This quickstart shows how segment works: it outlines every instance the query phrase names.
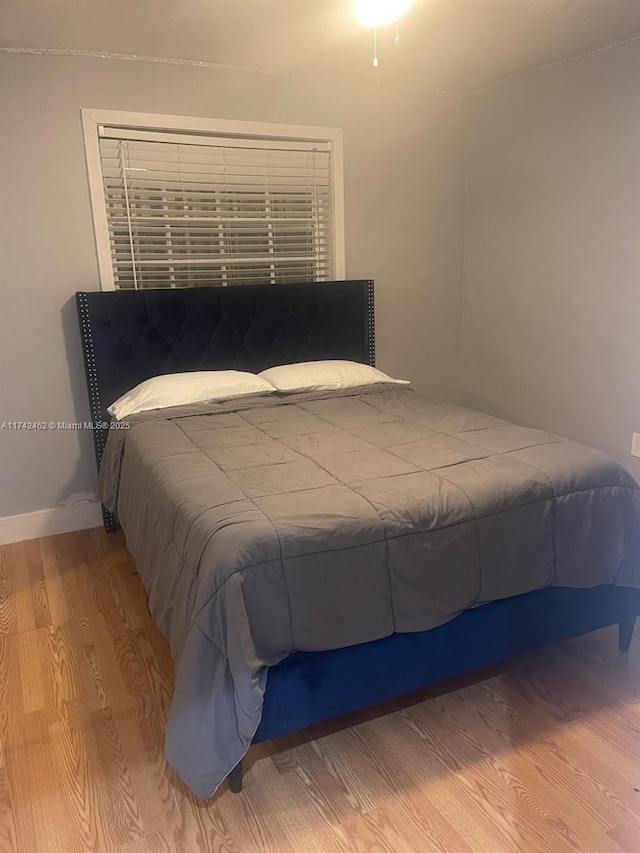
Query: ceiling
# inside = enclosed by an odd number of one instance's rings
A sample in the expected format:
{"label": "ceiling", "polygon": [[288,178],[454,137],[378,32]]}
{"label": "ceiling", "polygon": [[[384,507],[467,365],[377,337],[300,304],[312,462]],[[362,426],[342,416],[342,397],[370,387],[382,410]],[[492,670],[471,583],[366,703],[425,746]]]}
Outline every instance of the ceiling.
{"label": "ceiling", "polygon": [[0,48],[34,48],[132,54],[238,65],[296,74],[469,93],[515,73],[566,58],[640,34],[640,0],[418,0],[400,24],[401,44],[394,48],[394,26],[379,31],[380,68],[372,69],[372,35],[354,22],[351,0],[3,0],[0,10]]}

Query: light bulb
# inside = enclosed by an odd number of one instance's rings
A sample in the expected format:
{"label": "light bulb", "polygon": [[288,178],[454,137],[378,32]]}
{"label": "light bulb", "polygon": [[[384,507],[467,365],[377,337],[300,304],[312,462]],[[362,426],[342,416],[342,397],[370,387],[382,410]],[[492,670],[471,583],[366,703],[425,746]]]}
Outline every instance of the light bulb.
{"label": "light bulb", "polygon": [[375,28],[387,25],[397,20],[405,14],[413,4],[414,0],[354,0],[354,9],[357,20],[364,26],[368,28]]}

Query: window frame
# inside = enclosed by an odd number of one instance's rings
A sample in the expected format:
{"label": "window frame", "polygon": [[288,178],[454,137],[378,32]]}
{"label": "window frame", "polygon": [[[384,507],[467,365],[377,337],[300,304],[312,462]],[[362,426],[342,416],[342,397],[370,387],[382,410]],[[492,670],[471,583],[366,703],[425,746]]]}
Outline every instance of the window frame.
{"label": "window frame", "polygon": [[103,125],[143,130],[209,134],[218,136],[249,137],[261,139],[327,143],[331,146],[332,180],[334,278],[345,279],[343,130],[338,128],[294,125],[144,113],[123,111],[80,108],[88,179],[101,290],[106,291],[116,290],[101,166],[99,139],[99,127]]}

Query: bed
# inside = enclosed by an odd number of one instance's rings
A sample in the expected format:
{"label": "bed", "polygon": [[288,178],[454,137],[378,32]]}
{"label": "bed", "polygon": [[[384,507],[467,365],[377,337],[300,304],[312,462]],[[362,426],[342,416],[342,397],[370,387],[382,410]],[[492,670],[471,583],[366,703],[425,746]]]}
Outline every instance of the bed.
{"label": "bed", "polygon": [[256,372],[275,365],[326,358],[375,364],[373,281],[351,281],[270,286],[77,293],[77,301],[107,529],[115,529],[116,513],[148,593],[151,613],[170,643],[176,663],[176,689],[167,727],[166,752],[170,763],[196,794],[208,799],[227,775],[234,791],[241,789],[241,758],[250,745],[523,652],[616,623],[620,626],[620,649],[627,650],[640,604],[640,490],[630,475],[604,454],[554,435],[425,398],[406,388],[373,387],[194,405],[145,413],[128,419],[129,429],[111,429],[105,407],[127,390],[153,376],[181,371],[235,369]]}

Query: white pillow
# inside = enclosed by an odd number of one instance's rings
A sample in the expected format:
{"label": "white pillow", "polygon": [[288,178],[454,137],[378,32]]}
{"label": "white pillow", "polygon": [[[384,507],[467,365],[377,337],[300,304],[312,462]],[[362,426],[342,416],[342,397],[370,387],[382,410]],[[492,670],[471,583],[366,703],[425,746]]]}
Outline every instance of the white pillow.
{"label": "white pillow", "polygon": [[409,381],[392,378],[371,366],[355,362],[338,360],[326,360],[291,364],[274,367],[261,372],[259,376],[267,380],[280,392],[295,392],[325,390],[338,390],[377,384],[410,385]]}
{"label": "white pillow", "polygon": [[228,371],[207,371],[170,374],[157,376],[141,383],[121,397],[108,407],[107,412],[118,419],[143,411],[211,400],[216,401],[232,399],[237,397],[260,394],[273,393],[276,389],[265,379],[250,373],[230,370]]}

